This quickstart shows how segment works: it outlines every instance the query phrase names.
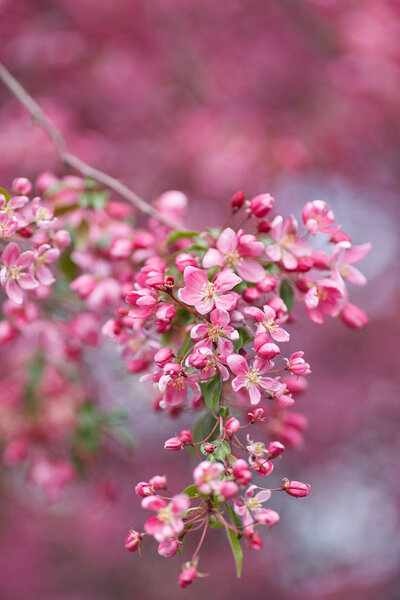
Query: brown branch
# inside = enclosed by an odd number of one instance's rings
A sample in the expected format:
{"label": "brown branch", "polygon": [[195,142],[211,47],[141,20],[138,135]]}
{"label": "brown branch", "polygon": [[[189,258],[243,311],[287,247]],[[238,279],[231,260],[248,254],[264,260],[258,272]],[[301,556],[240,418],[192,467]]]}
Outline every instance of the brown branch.
{"label": "brown branch", "polygon": [[83,161],[78,157],[70,152],[62,135],[57,129],[49,118],[43,111],[39,105],[6,68],[1,62],[0,64],[0,78],[6,86],[19,101],[28,111],[31,115],[34,122],[38,123],[46,133],[53,143],[60,157],[65,164],[79,172],[85,177],[90,178],[100,183],[114,192],[126,200],[143,213],[174,229],[186,229],[161,213],[149,204],[119,180],[96,168],[91,166]]}

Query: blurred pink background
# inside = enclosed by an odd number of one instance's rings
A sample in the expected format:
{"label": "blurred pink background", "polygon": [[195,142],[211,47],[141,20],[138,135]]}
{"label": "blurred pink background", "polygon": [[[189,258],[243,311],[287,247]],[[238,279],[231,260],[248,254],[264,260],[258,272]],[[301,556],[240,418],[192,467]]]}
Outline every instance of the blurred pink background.
{"label": "blurred pink background", "polygon": [[[273,506],[282,512],[281,524],[267,534],[263,552],[246,551],[243,578],[237,582],[227,541],[214,531],[203,553],[201,570],[211,574],[184,592],[175,586],[181,562],[159,558],[154,547],[145,547],[143,558],[126,553],[121,542],[128,527],[142,518],[132,485],[156,472],[167,472],[178,487],[183,480],[176,470],[176,459],[162,454],[162,441],[187,422],[152,414],[146,390],[124,372],[124,366],[110,345],[87,356],[102,400],[113,399],[130,411],[135,439],[133,456],[111,444],[85,484],[71,488],[61,503],[51,507],[17,474],[3,473],[0,500],[0,600],[98,600],[165,599],[182,595],[223,599],[395,600],[400,597],[399,564],[399,412],[398,341],[399,287],[397,283],[400,173],[400,5],[392,0],[231,0],[227,2],[168,0],[88,0],[28,1],[0,0],[0,58],[53,118],[76,154],[123,180],[149,201],[168,188],[182,189],[191,199],[189,225],[217,226],[227,209],[229,197],[240,188],[249,196],[270,191],[282,212],[299,214],[304,202],[318,198],[328,201],[339,221],[356,243],[371,241],[374,250],[361,267],[369,280],[368,288],[355,289],[351,299],[369,312],[370,326],[363,332],[350,331],[335,320],[319,326],[300,318],[294,337],[295,350],[301,346],[314,370],[309,391],[297,404],[311,422],[303,449],[286,453],[281,471],[312,484],[313,492],[307,500],[295,501],[279,495]],[[0,183],[6,187],[16,175],[35,177],[45,169],[65,174],[50,142],[0,84]],[[182,459],[182,471],[188,476],[190,467]]]}

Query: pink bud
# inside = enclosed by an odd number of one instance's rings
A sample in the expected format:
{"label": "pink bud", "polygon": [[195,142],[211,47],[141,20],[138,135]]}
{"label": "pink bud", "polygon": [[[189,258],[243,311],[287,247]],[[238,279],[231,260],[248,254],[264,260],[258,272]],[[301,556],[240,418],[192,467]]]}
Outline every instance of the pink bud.
{"label": "pink bud", "polygon": [[139,482],[135,487],[135,491],[138,496],[141,497],[145,497],[154,494],[154,491],[151,486],[150,483],[144,482]]}
{"label": "pink bud", "polygon": [[271,527],[275,525],[279,522],[280,518],[280,516],[275,510],[269,509],[264,509],[260,511],[259,511],[257,515],[257,521],[263,524]]}
{"label": "pink bud", "polygon": [[239,491],[238,485],[235,482],[231,481],[222,481],[220,486],[218,488],[218,495],[223,497],[226,501],[227,500],[234,498],[238,495]]}
{"label": "pink bud", "polygon": [[189,567],[189,568],[184,569],[180,575],[178,580],[180,587],[184,588],[191,584],[192,582],[195,578],[197,574],[197,570],[193,567]]}
{"label": "pink bud", "polygon": [[195,259],[191,254],[187,253],[181,253],[176,257],[175,262],[176,266],[181,273],[183,273],[186,267],[189,266],[197,267],[198,265]]}
{"label": "pink bud", "polygon": [[231,205],[234,212],[238,211],[243,205],[245,200],[245,196],[243,192],[244,191],[238,191],[232,196],[231,201]]}
{"label": "pink bud", "polygon": [[70,288],[81,298],[87,298],[92,292],[96,286],[96,279],[91,275],[87,274],[83,274],[78,277],[70,284]]}
{"label": "pink bud", "polygon": [[313,262],[314,267],[318,269],[322,269],[324,270],[328,268],[331,262],[331,257],[327,254],[320,251],[315,251],[311,254],[311,258]]}
{"label": "pink bud", "polygon": [[54,235],[54,241],[57,245],[57,246],[61,248],[65,248],[69,246],[71,243],[71,237],[68,231],[66,230],[62,230],[62,229],[57,231]]}
{"label": "pink bud", "polygon": [[174,356],[172,349],[168,348],[162,348],[156,352],[154,356],[154,361],[158,367],[162,368],[165,364],[169,362]]}
{"label": "pink bud", "polygon": [[270,231],[271,227],[271,225],[269,221],[265,220],[266,221],[259,221],[257,225],[257,231],[260,233],[267,233]]}
{"label": "pink bud", "polygon": [[289,408],[293,406],[295,402],[294,398],[289,394],[284,394],[276,398],[276,401],[278,405],[282,408]]}
{"label": "pink bud", "polygon": [[188,361],[189,365],[195,368],[200,369],[204,369],[207,364],[209,358],[210,357],[206,355],[199,352],[195,352],[189,356]]}
{"label": "pink bud", "polygon": [[179,438],[183,445],[192,445],[193,441],[193,439],[192,432],[189,430],[182,430],[180,434],[180,438]]}
{"label": "pink bud", "polygon": [[285,420],[285,424],[295,428],[299,430],[303,430],[308,427],[308,422],[307,418],[303,415],[299,413],[295,413],[291,412],[291,413],[286,415]]}
{"label": "pink bud", "polygon": [[251,303],[252,303],[259,299],[261,294],[260,293],[256,287],[248,287],[243,293],[243,298],[246,302]]}
{"label": "pink bud", "polygon": [[269,457],[271,458],[275,458],[284,452],[285,448],[283,444],[278,441],[273,441],[268,445],[268,449]]}
{"label": "pink bud", "polygon": [[274,468],[274,464],[265,458],[258,457],[260,458],[257,458],[254,465],[256,471],[258,475],[263,476],[267,476],[271,474]]}
{"label": "pink bud", "polygon": [[153,489],[154,490],[162,490],[167,488],[167,480],[166,476],[161,476],[157,475],[152,477],[149,481],[149,483]]}
{"label": "pink bud", "polygon": [[176,538],[169,538],[159,543],[158,549],[158,554],[166,558],[169,558],[175,556],[179,549],[179,540]]}
{"label": "pink bud", "polygon": [[277,281],[273,276],[269,275],[268,275],[263,279],[257,283],[257,288],[260,292],[267,293],[274,290],[277,286]]}
{"label": "pink bud", "polygon": [[306,391],[308,387],[307,380],[303,377],[292,375],[287,375],[282,378],[282,383],[284,383],[291,394],[298,395]]}
{"label": "pink bud", "polygon": [[16,331],[14,328],[8,321],[3,320],[1,321],[0,322],[0,346],[2,346],[13,339],[16,333]]}
{"label": "pink bud", "polygon": [[261,358],[268,360],[270,360],[280,353],[280,349],[278,345],[274,343],[269,341],[269,336],[264,333],[260,333],[255,336],[254,343],[254,348]]}
{"label": "pink bud", "polygon": [[137,373],[142,372],[146,370],[148,366],[148,361],[143,358],[138,358],[140,359],[136,359],[129,361],[126,365],[126,369],[128,373]]}
{"label": "pink bud", "polygon": [[273,197],[269,194],[262,194],[257,196],[250,201],[250,210],[253,215],[259,218],[265,217],[272,208],[275,201]]}
{"label": "pink bud", "polygon": [[177,437],[172,437],[167,440],[164,444],[164,449],[173,451],[177,451],[181,449],[183,445],[182,441]]}
{"label": "pink bud", "polygon": [[253,423],[264,419],[265,415],[263,408],[259,407],[249,412],[248,415],[250,419]]}
{"label": "pink bud", "polygon": [[12,184],[12,188],[15,193],[19,195],[27,195],[31,192],[32,188],[32,184],[31,183],[27,178],[21,177],[13,180]]}
{"label": "pink bud", "polygon": [[313,261],[311,257],[299,257],[297,263],[297,270],[301,272],[306,272],[312,269],[313,267]]}
{"label": "pink bud", "polygon": [[289,495],[296,497],[303,497],[308,496],[311,490],[311,486],[302,482],[296,481],[291,481],[287,480],[282,487]]}
{"label": "pink bud", "polygon": [[238,419],[234,417],[230,417],[226,422],[225,425],[225,431],[228,436],[232,436],[238,432],[240,428],[240,423]]}
{"label": "pink bud", "polygon": [[257,550],[259,550],[263,548],[263,543],[260,537],[257,533],[249,531],[248,531],[246,532],[245,533],[246,539],[250,548]]}
{"label": "pink bud", "polygon": [[215,446],[211,443],[206,443],[204,447],[204,451],[210,454],[214,452],[215,448]]}
{"label": "pink bud", "polygon": [[344,306],[340,314],[340,317],[345,324],[349,327],[355,329],[362,329],[366,327],[368,323],[368,317],[364,311],[356,305],[347,302]]}
{"label": "pink bud", "polygon": [[142,539],[142,537],[139,532],[135,531],[136,530],[131,529],[126,536],[124,544],[126,549],[131,552],[132,552],[136,551],[139,547],[141,543]]}
{"label": "pink bud", "polygon": [[128,258],[132,254],[133,248],[133,244],[132,240],[121,238],[117,238],[112,241],[109,252],[111,257],[117,259],[121,259]]}
{"label": "pink bud", "polygon": [[340,243],[341,242],[348,242],[351,246],[352,241],[351,237],[347,234],[343,232],[339,231],[338,231],[332,235],[331,240],[336,244]]}
{"label": "pink bud", "polygon": [[241,485],[246,485],[251,482],[252,476],[251,472],[249,469],[248,463],[242,459],[238,459],[233,466],[233,475],[237,482]]}

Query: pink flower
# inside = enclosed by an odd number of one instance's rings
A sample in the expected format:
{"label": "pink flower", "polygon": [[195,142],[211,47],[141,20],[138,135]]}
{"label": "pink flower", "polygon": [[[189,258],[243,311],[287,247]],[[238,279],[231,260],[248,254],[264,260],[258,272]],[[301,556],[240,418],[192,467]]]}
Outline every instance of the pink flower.
{"label": "pink flower", "polygon": [[158,547],[158,554],[166,558],[169,558],[173,556],[178,552],[180,543],[177,538],[172,538],[161,541]]}
{"label": "pink flower", "polygon": [[195,341],[204,340],[210,343],[205,344],[210,348],[212,347],[212,343],[217,343],[217,349],[222,354],[227,354],[233,352],[233,344],[227,340],[237,340],[239,337],[239,332],[229,325],[230,319],[229,313],[226,310],[214,309],[210,315],[210,319],[211,323],[202,323],[193,327],[190,332],[191,338]]}
{"label": "pink flower", "polygon": [[224,470],[224,466],[220,462],[212,463],[209,461],[203,461],[196,467],[193,473],[194,481],[198,488],[201,493],[205,494],[209,494],[218,489],[218,479],[221,474]]}
{"label": "pink flower", "polygon": [[305,376],[311,374],[310,365],[304,361],[303,356],[304,356],[304,352],[299,351],[292,354],[287,364],[288,370],[295,375],[300,376]]}
{"label": "pink flower", "polygon": [[159,389],[163,394],[163,402],[170,407],[176,407],[182,405],[187,395],[188,387],[190,388],[193,394],[196,399],[200,398],[201,394],[201,390],[198,383],[199,379],[196,374],[191,374],[187,375],[177,363],[167,363],[164,367],[164,373],[160,378],[158,384]]}
{"label": "pink flower", "polygon": [[179,578],[179,583],[180,587],[184,588],[191,584],[196,577],[197,575],[197,570],[193,567],[189,567],[184,569],[180,575]]}
{"label": "pink flower", "polygon": [[133,307],[129,312],[129,316],[135,319],[146,319],[152,315],[155,310],[158,301],[154,293],[151,289],[144,288],[142,289],[133,290],[127,294],[126,299],[125,297],[127,303],[133,305]]}
{"label": "pink flower", "polygon": [[34,255],[32,251],[27,251],[20,254],[20,249],[16,243],[12,242],[7,245],[3,251],[2,256],[3,267],[0,272],[0,284],[5,287],[5,291],[10,299],[17,304],[22,304],[23,300],[23,290],[34,289],[40,285],[31,274],[25,273],[22,271],[31,266],[34,260]]}
{"label": "pink flower", "polygon": [[14,234],[17,228],[17,223],[15,219],[7,213],[0,213],[0,238],[4,238],[9,237]]}
{"label": "pink flower", "polygon": [[336,267],[342,278],[355,285],[361,286],[365,285],[367,281],[364,275],[352,265],[364,259],[371,251],[371,244],[367,243],[357,246],[343,249],[342,244],[337,244],[333,252],[333,258],[336,263]]}
{"label": "pink flower", "polygon": [[144,509],[155,511],[157,515],[148,518],[145,523],[144,528],[146,533],[153,536],[159,543],[178,536],[184,530],[184,523],[181,517],[185,515],[190,505],[189,497],[185,494],[174,495],[169,505],[161,498],[157,496],[148,496],[143,499],[141,504]]}
{"label": "pink flower", "polygon": [[325,233],[329,234],[333,233],[333,227],[335,220],[334,214],[332,210],[328,208],[328,206],[326,202],[319,200],[315,200],[306,204],[303,209],[302,214],[303,221],[309,232],[314,234],[319,233]]}
{"label": "pink flower", "polygon": [[220,235],[217,241],[217,248],[210,248],[205,255],[202,263],[204,268],[210,268],[216,266],[226,266],[234,268],[241,277],[246,281],[255,282],[261,281],[265,276],[265,272],[261,264],[251,259],[251,257],[256,257],[261,255],[265,251],[262,242],[258,241],[254,235],[245,234],[241,229],[237,234],[232,228],[226,228]]}
{"label": "pink flower", "polygon": [[259,324],[257,328],[257,333],[267,332],[276,342],[287,342],[290,338],[289,334],[276,323],[276,311],[268,305],[264,305],[263,311],[255,307],[247,307],[243,310],[246,314],[250,314]]}
{"label": "pink flower", "polygon": [[278,215],[273,221],[271,225],[270,236],[275,241],[266,248],[266,254],[269,259],[274,262],[278,262],[282,261],[284,268],[290,270],[294,270],[297,268],[298,258],[309,255],[310,251],[309,245],[297,237],[298,224],[295,218],[291,216],[284,221],[282,216]]}
{"label": "pink flower", "polygon": [[355,305],[350,303],[346,303],[343,307],[340,313],[340,317],[345,324],[351,328],[356,329],[362,329],[366,327],[368,323],[368,316],[362,309]]}
{"label": "pink flower", "polygon": [[57,260],[61,252],[56,248],[50,246],[50,244],[42,244],[35,253],[35,261],[30,270],[33,276],[33,269],[35,269],[35,273],[37,278],[41,284],[47,286],[52,284],[55,280],[54,276],[50,270],[46,265],[51,263]]}
{"label": "pink flower", "polygon": [[187,266],[184,272],[184,279],[186,287],[179,289],[178,294],[180,300],[189,305],[193,305],[200,314],[205,314],[211,311],[215,306],[220,309],[225,310],[232,310],[236,304],[238,296],[239,295],[233,292],[225,294],[243,280],[233,273],[232,269],[226,269],[218,273],[213,283],[207,279],[207,271],[199,269],[195,267]]}
{"label": "pink flower", "polygon": [[238,376],[232,382],[232,389],[236,392],[243,388],[245,388],[249,395],[251,404],[255,405],[259,403],[261,398],[261,393],[259,387],[272,393],[277,391],[281,388],[281,384],[274,379],[267,377],[262,377],[262,374],[266,372],[269,367],[269,362],[261,359],[255,359],[252,367],[250,368],[245,358],[238,354],[233,354],[227,357],[228,364],[233,373]]}
{"label": "pink flower", "polygon": [[15,178],[12,182],[12,187],[13,191],[19,195],[27,195],[31,192],[32,188],[32,184],[31,183],[27,178],[23,177],[18,177],[20,178]]}
{"label": "pink flower", "polygon": [[260,194],[252,199],[250,202],[250,212],[254,215],[259,218],[263,218],[269,213],[272,208],[274,204],[275,200],[270,194]]}
{"label": "pink flower", "polygon": [[[229,371],[223,363],[222,361],[225,361],[225,357],[220,355],[215,355],[213,351],[209,347],[196,345],[196,351],[188,357],[187,364],[199,369],[201,369],[200,380],[205,380],[215,376],[218,370],[220,373],[223,381],[227,381],[229,378]],[[228,351],[232,352],[233,348]]]}
{"label": "pink flower", "polygon": [[271,494],[270,490],[262,490],[254,494],[254,490],[256,490],[258,486],[252,485],[247,488],[243,501],[237,500],[234,504],[234,509],[237,514],[242,517],[242,520],[244,527],[251,527],[256,521],[264,524],[266,520],[265,511],[262,507],[262,503],[266,502],[270,498]]}
{"label": "pink flower", "polygon": [[124,545],[126,549],[130,552],[135,552],[139,547],[141,543],[142,539],[142,537],[140,533],[132,529],[128,532],[128,533],[125,539]]}
{"label": "pink flower", "polygon": [[333,279],[323,279],[315,283],[315,285],[305,294],[305,302],[307,313],[314,322],[319,323],[323,323],[325,314],[335,317],[339,314],[344,297],[344,292],[343,287],[340,282]]}

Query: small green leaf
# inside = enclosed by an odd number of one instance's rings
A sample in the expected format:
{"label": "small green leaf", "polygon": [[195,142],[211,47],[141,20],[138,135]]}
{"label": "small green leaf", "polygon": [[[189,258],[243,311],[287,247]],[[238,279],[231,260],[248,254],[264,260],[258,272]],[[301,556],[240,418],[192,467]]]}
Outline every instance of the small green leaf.
{"label": "small green leaf", "polygon": [[198,487],[194,484],[192,484],[185,488],[182,492],[182,494],[185,494],[191,497],[195,496],[199,496],[201,495],[197,488]]}
{"label": "small green leaf", "polygon": [[[208,441],[203,443],[200,448],[202,453],[209,458],[213,462],[217,460],[224,461],[226,457],[231,454],[231,450],[228,442],[224,441],[220,439],[214,439],[216,440]],[[210,443],[214,445],[215,449],[213,453],[207,453],[205,450],[205,446]]]}
{"label": "small green leaf", "polygon": [[209,410],[215,411],[218,405],[221,395],[222,385],[222,381],[220,375],[218,375],[204,382],[200,383],[200,385],[204,399],[206,405]]}
{"label": "small green leaf", "polygon": [[0,187],[0,194],[4,195],[4,196],[8,202],[9,199],[10,201],[11,196],[4,188]]}
{"label": "small green leaf", "polygon": [[191,238],[196,237],[200,234],[196,231],[181,231],[177,230],[170,233],[167,240],[167,244],[170,244],[179,239],[186,238]]}
{"label": "small green leaf", "polygon": [[237,534],[226,526],[225,527],[232,552],[235,561],[237,577],[240,578],[242,573],[243,551],[239,540]]}
{"label": "small green leaf", "polygon": [[294,304],[294,293],[293,289],[291,285],[287,280],[283,280],[280,287],[280,296],[281,298],[284,302],[286,306],[289,313],[292,309]]}
{"label": "small green leaf", "polygon": [[237,330],[239,334],[239,338],[233,342],[234,348],[234,350],[236,353],[244,346],[250,341],[251,337],[249,333],[246,328],[240,326]]}

